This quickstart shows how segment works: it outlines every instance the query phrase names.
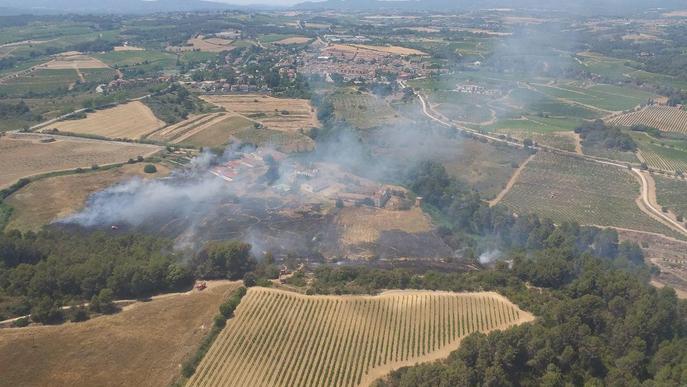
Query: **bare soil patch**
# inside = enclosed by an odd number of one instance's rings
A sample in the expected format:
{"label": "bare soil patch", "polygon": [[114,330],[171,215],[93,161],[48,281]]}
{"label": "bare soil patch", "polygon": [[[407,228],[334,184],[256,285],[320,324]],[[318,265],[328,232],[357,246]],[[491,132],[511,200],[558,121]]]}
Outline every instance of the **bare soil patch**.
{"label": "bare soil patch", "polygon": [[212,326],[212,318],[217,312],[219,306],[239,284],[227,283],[204,291],[159,298],[146,303],[138,303],[115,315],[99,317],[82,323],[0,330],[0,362],[3,366],[1,386],[169,386],[179,374],[180,363],[194,351]]}
{"label": "bare soil patch", "polygon": [[66,170],[80,167],[89,169],[93,164],[104,165],[125,162],[130,159],[139,156],[148,156],[159,151],[159,147],[139,144],[128,144],[80,139],[59,138],[51,142],[44,142],[40,140],[51,136],[23,135],[8,135],[0,138],[0,189],[10,185],[20,178],[28,177],[48,172]]}
{"label": "bare soil patch", "polygon": [[135,101],[102,110],[99,110],[94,113],[89,113],[85,119],[61,121],[51,125],[50,128],[57,128],[59,131],[80,134],[96,135],[110,138],[127,139],[138,139],[146,134],[163,127],[165,123],[157,118],[150,109],[146,105],[139,101]]}
{"label": "bare soil patch", "polygon": [[128,164],[121,167],[109,170],[82,174],[46,178],[32,183],[9,197],[6,201],[14,210],[6,229],[15,229],[23,231],[37,231],[44,225],[56,220],[70,215],[82,209],[90,195],[117,183],[136,177],[143,178],[156,178],[168,175],[172,170],[163,164],[155,164],[158,172],[153,174],[147,174],[143,172],[144,164]]}

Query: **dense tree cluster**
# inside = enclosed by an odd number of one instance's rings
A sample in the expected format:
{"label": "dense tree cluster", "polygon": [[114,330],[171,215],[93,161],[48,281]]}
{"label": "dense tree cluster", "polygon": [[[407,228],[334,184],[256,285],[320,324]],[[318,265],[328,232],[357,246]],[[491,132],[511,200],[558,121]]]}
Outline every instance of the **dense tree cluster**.
{"label": "dense tree cluster", "polygon": [[606,126],[602,120],[595,120],[594,122],[583,125],[575,129],[575,133],[578,133],[583,140],[583,146],[601,146],[610,149],[627,152],[631,152],[636,150],[637,146],[633,139],[626,133],[622,132],[619,128]]}
{"label": "dense tree cluster", "polygon": [[0,235],[0,302],[0,320],[12,316],[31,313],[34,321],[50,323],[59,322],[66,318],[61,306],[90,302],[89,311],[99,313],[114,313],[113,299],[145,297],[158,292],[175,291],[190,287],[194,278],[215,279],[221,278],[240,279],[248,272],[257,267],[250,254],[251,245],[238,242],[212,242],[193,256],[191,268],[183,263],[184,259],[173,252],[172,242],[148,236],[134,235],[113,236],[106,233],[81,234],[76,232],[50,229],[36,233],[10,232]]}
{"label": "dense tree cluster", "polygon": [[180,85],[175,83],[166,89],[156,93],[143,101],[153,112],[158,118],[169,124],[179,122],[187,118],[189,114],[203,112],[210,108],[209,106],[197,97],[190,93],[187,89]]}

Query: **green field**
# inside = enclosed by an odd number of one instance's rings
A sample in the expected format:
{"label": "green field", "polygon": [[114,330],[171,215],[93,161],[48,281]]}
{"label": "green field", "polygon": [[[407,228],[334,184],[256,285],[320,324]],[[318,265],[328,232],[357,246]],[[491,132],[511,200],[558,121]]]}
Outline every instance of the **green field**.
{"label": "green field", "polygon": [[568,221],[576,221],[581,224],[619,227],[674,235],[673,231],[642,212],[634,201],[640,194],[640,184],[629,171],[569,157],[540,152],[528,165],[502,203],[518,213],[534,212],[552,219],[557,222]]}
{"label": "green field", "polygon": [[386,101],[371,94],[349,90],[337,92],[328,97],[334,106],[335,115],[338,120],[342,120],[360,129],[367,129],[385,124],[395,123],[399,120],[397,113],[392,109]]}
{"label": "green field", "polygon": [[253,122],[245,118],[238,116],[232,116],[221,121],[184,140],[183,143],[193,145],[199,147],[219,147],[227,144],[236,133],[239,133],[240,130],[253,127]]}
{"label": "green field", "polygon": [[154,66],[158,65],[164,68],[174,67],[176,62],[176,57],[174,54],[158,51],[144,50],[146,51],[114,51],[102,54],[98,54],[93,56],[111,66],[116,67],[141,66]]}
{"label": "green field", "polygon": [[434,159],[442,163],[450,175],[466,182],[477,190],[486,199],[494,198],[505,186],[514,172],[514,166],[519,166],[530,155],[522,150],[504,146],[497,146],[470,139],[460,139],[452,140],[446,139],[438,143],[432,143],[426,146]]}
{"label": "green field", "polygon": [[26,76],[9,80],[0,86],[0,95],[9,96],[23,96],[32,93],[39,94],[54,93],[60,91],[66,92],[72,84],[76,83],[79,79],[75,70],[69,69],[60,70],[46,69],[40,69]]}
{"label": "green field", "polygon": [[577,103],[607,111],[622,111],[631,109],[645,102],[650,98],[656,97],[653,94],[629,88],[623,88],[607,85],[597,85],[589,87],[578,87],[571,84],[562,84],[557,86],[539,85],[536,86],[537,90],[551,97],[560,98]]}

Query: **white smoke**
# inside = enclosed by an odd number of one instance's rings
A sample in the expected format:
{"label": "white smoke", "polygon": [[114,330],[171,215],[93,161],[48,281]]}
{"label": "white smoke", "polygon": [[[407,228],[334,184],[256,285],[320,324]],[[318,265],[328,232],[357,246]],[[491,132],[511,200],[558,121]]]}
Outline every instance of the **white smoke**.
{"label": "white smoke", "polygon": [[190,216],[200,205],[230,195],[226,185],[218,178],[209,177],[205,178],[179,181],[175,179],[147,180],[136,178],[110,187],[91,196],[88,201],[86,208],[81,212],[60,220],[57,222],[76,224],[86,227],[109,225],[124,225],[139,226],[152,217],[173,213],[179,216]]}
{"label": "white smoke", "polygon": [[481,265],[487,265],[493,263],[499,259],[502,255],[501,251],[497,249],[493,250],[489,250],[483,253],[479,256],[479,261]]}

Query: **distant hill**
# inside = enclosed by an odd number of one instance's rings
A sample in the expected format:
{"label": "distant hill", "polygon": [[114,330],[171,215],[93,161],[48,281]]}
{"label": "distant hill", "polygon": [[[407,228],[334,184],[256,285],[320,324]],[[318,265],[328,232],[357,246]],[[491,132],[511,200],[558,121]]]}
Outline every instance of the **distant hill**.
{"label": "distant hill", "polygon": [[654,8],[677,9],[686,7],[684,0],[575,0],[562,2],[546,0],[328,0],[324,1],[308,1],[298,4],[294,8],[302,10],[347,10],[351,11],[360,10],[386,10],[419,11],[464,10],[473,10],[499,8],[532,9],[545,11],[550,10],[570,11],[585,14],[596,14],[600,12],[607,14],[624,14],[649,10]]}
{"label": "distant hill", "polygon": [[[41,14],[84,13],[140,14],[145,13],[185,11],[208,11],[228,9],[239,9],[245,7],[209,1],[199,0],[3,0],[3,4],[0,10],[0,14],[5,15],[24,13]],[[7,9],[7,13],[2,12]]]}

